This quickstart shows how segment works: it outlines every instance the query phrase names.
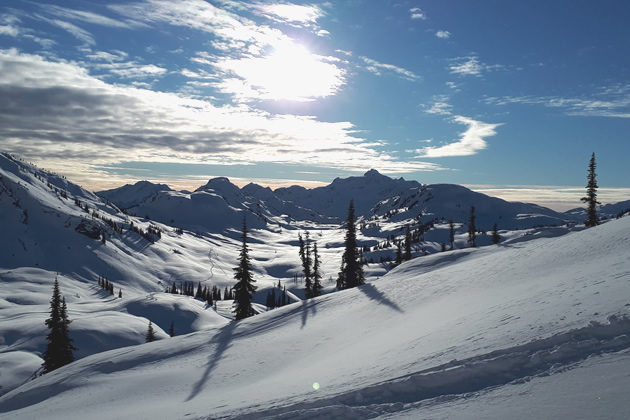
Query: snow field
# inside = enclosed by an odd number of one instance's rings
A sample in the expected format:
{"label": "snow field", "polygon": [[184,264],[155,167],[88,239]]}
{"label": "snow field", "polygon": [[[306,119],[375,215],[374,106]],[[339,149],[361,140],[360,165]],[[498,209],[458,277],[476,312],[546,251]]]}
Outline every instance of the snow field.
{"label": "snow field", "polygon": [[[449,252],[412,260],[382,278],[359,287],[280,308],[240,322],[143,345],[93,355],[20,387],[0,399],[0,410],[7,419],[33,418],[45,413],[50,419],[73,415],[95,418],[259,418],[285,416],[364,418],[422,414],[425,406],[438,411],[461,395],[487,395],[528,381],[568,374],[565,368],[585,363],[599,371],[594,358],[603,353],[615,357],[628,349],[630,298],[630,260],[627,253],[630,234],[630,217],[556,238],[546,238],[510,245]],[[610,412],[620,412],[625,401],[616,401]]]}

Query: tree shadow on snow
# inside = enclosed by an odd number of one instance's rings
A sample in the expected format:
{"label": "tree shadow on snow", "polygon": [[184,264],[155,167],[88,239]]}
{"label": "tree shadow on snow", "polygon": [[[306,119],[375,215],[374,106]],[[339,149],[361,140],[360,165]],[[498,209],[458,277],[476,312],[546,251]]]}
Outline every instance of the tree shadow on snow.
{"label": "tree shadow on snow", "polygon": [[380,304],[383,304],[401,313],[405,312],[397,305],[397,304],[389,299],[380,291],[373,285],[369,283],[359,286],[358,289],[362,292],[371,300],[373,300]]}
{"label": "tree shadow on snow", "polygon": [[210,356],[205,370],[202,376],[194,386],[189,396],[185,401],[188,402],[195,398],[204,388],[210,377],[212,372],[216,367],[222,358],[224,353],[231,345],[231,340],[235,329],[238,323],[233,321],[223,327],[220,333],[214,336],[214,340],[218,341],[218,343],[214,353]]}
{"label": "tree shadow on snow", "polygon": [[307,299],[303,300],[301,304],[302,308],[302,321],[301,330],[305,327],[308,315],[309,310],[310,311],[315,315],[317,311],[316,306],[316,302],[311,299],[305,300]]}

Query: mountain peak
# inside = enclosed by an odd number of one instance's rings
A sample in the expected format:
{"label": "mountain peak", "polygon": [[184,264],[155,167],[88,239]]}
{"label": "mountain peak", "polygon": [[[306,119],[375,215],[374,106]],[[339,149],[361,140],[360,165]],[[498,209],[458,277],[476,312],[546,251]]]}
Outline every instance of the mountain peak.
{"label": "mountain peak", "polygon": [[374,169],[371,169],[365,173],[364,176],[364,177],[369,178],[389,178],[386,176],[381,174],[378,170]]}

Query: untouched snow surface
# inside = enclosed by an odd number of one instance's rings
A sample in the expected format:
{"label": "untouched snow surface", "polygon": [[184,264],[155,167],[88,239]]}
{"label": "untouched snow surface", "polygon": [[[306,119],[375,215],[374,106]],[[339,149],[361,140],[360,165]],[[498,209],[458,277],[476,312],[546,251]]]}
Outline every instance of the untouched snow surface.
{"label": "untouched snow surface", "polygon": [[[299,418],[442,418],[447,419],[508,418],[629,418],[630,370],[630,218],[626,217],[594,228],[563,235],[482,248],[451,251],[414,259],[364,286],[293,304],[238,322],[211,326],[185,335],[94,354],[12,390],[0,399],[0,415],[3,419],[64,418],[114,419]],[[134,305],[140,310],[150,304],[140,299]],[[123,330],[122,319],[113,323]],[[20,354],[14,355],[17,362],[23,361]]]}

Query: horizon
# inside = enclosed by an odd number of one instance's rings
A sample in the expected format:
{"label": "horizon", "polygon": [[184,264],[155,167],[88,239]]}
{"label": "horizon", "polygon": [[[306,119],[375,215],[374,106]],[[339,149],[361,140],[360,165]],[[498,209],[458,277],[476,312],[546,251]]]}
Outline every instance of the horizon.
{"label": "horizon", "polygon": [[[581,202],[580,198],[585,195],[586,187],[564,186],[514,186],[476,185],[456,184],[487,195],[512,202],[520,202],[537,204],[559,212],[563,212],[577,208],[585,208],[585,204]],[[109,182],[110,187],[97,189],[90,188],[85,185],[80,185],[90,191],[97,192],[120,188],[126,185],[133,185],[139,182],[146,181],[156,184],[164,184],[175,191],[193,191],[205,185],[214,178],[226,178],[233,184],[240,188],[252,183],[269,188],[274,191],[279,188],[284,188],[297,185],[309,189],[328,186],[333,182],[290,180],[266,179],[246,179],[216,175],[204,179],[188,180],[150,180],[146,179],[131,181]],[[603,205],[616,203],[627,200],[626,196],[630,195],[630,189],[598,188],[598,196]],[[424,184],[420,181],[399,177],[409,181],[414,181]],[[442,184],[440,181],[433,184]]]}
{"label": "horizon", "polygon": [[630,116],[630,58],[626,53],[630,30],[624,17],[630,13],[630,3],[618,2],[594,5],[586,0],[530,3],[498,2],[418,1],[348,2],[201,1],[113,0],[96,4],[75,0],[19,1],[0,7],[0,92],[7,103],[0,107],[0,148],[94,190],[103,190],[141,178],[183,187],[218,176],[263,185],[326,185],[337,177],[357,176],[375,167],[383,174],[429,184],[458,184],[505,199],[535,203],[558,210],[580,207],[591,152],[596,154],[600,201],[607,203],[630,200],[630,181],[623,156],[630,155],[626,124]]}

